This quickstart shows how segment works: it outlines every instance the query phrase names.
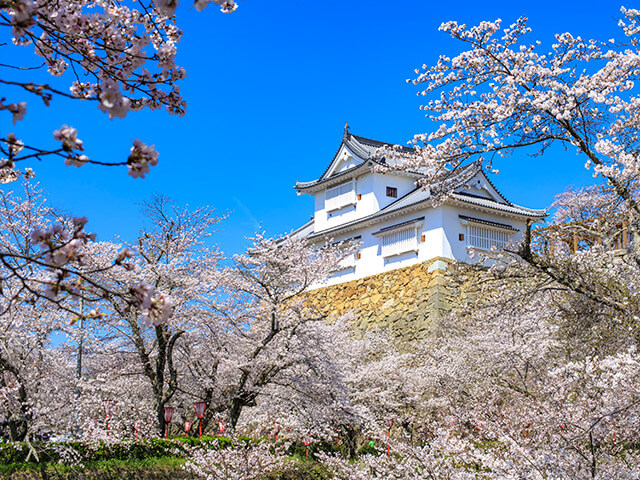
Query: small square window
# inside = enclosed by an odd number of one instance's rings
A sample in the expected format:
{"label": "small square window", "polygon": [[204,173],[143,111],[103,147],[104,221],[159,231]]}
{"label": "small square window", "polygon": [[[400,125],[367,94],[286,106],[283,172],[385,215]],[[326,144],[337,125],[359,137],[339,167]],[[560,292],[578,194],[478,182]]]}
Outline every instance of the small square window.
{"label": "small square window", "polygon": [[395,187],[391,187],[387,186],[386,189],[386,196],[388,197],[397,198],[397,188]]}

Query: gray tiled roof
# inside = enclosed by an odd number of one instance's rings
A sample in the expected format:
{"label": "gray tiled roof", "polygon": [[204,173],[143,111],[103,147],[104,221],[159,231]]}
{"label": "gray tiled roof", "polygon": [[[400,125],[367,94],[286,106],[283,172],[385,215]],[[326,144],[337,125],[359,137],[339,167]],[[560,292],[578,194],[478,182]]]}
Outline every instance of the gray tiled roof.
{"label": "gray tiled roof", "polygon": [[460,219],[472,222],[481,224],[495,227],[513,231],[518,231],[518,229],[510,225],[492,221],[469,216],[465,215],[457,215]]}
{"label": "gray tiled roof", "polygon": [[[397,148],[408,153],[415,150],[409,147],[397,145],[367,138],[352,134],[346,128],[339,148],[328,166],[319,179],[306,182],[297,182],[295,188],[299,190],[315,186],[324,183],[328,180],[347,175],[351,173],[367,163],[367,160],[381,166],[386,166],[386,160],[375,156],[376,151],[381,147],[387,146]],[[343,144],[355,155],[362,161],[362,163],[344,171],[328,176],[330,170],[337,160],[337,156]],[[413,172],[416,176],[420,174]]]}
{"label": "gray tiled roof", "polygon": [[[412,211],[412,207],[422,204],[426,207],[430,202],[430,195],[429,191],[422,188],[416,188],[408,194],[392,203],[379,211],[365,217],[358,219],[317,232],[309,234],[308,238],[312,239],[337,233],[344,229],[350,229],[369,222],[378,223],[386,216],[394,213],[401,214],[406,211]],[[508,205],[488,199],[482,199],[475,197],[470,197],[463,194],[455,193],[451,195],[448,201],[456,201],[470,204],[487,209],[501,211],[525,217],[540,219],[546,216],[546,210],[531,209],[514,205]]]}
{"label": "gray tiled roof", "polygon": [[[293,233],[311,238],[320,237],[355,228],[364,223],[380,223],[388,213],[394,216],[413,210],[419,203],[427,205],[430,201],[432,192],[459,190],[447,197],[447,203],[462,204],[472,208],[482,208],[535,219],[544,218],[548,213],[543,209],[531,209],[512,204],[502,195],[484,172],[481,161],[475,161],[456,168],[447,173],[437,184],[431,185],[430,189],[418,187],[379,211],[362,218],[317,232],[313,233],[313,220]],[[298,182],[295,188],[300,191],[310,189],[314,190],[321,185],[324,187],[341,181],[370,168],[376,164],[386,166],[385,159],[374,156],[380,147],[393,146],[405,152],[413,151],[412,148],[399,146],[355,135],[349,132],[346,126],[341,145],[328,167],[319,179],[308,182]],[[497,193],[496,200],[460,191],[479,173]],[[363,162],[343,171],[329,175],[343,144],[352,152]],[[407,173],[417,179],[424,176],[416,172]]]}
{"label": "gray tiled roof", "polygon": [[364,170],[368,168],[368,163],[373,162],[373,160],[369,160],[371,161],[366,161],[331,176],[323,179],[320,179],[307,182],[297,182],[295,188],[299,190],[304,189],[318,185],[326,183],[326,182],[336,180],[340,178],[345,177],[354,172],[358,170]]}
{"label": "gray tiled roof", "polygon": [[377,231],[371,234],[375,236],[404,227],[423,221],[426,217],[422,216],[396,224],[384,227]]}
{"label": "gray tiled roof", "polygon": [[496,202],[492,200],[468,195],[463,193],[454,193],[450,197],[461,202],[498,210],[519,215],[538,218],[544,218],[547,214],[546,209],[532,209],[509,203],[508,205]]}

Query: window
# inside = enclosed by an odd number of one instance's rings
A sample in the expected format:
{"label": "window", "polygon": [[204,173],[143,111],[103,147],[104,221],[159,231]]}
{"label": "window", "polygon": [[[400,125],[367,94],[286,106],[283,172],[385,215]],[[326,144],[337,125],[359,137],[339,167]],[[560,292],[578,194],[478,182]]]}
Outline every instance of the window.
{"label": "window", "polygon": [[329,211],[335,210],[351,204],[356,204],[356,197],[354,185],[354,182],[350,182],[344,183],[326,190],[325,197],[325,208]]}
{"label": "window", "polygon": [[386,186],[386,196],[388,197],[397,198],[397,188],[395,187]]}
{"label": "window", "polygon": [[383,257],[388,257],[401,254],[406,252],[418,250],[418,244],[417,229],[414,227],[401,230],[382,236],[381,243],[381,252]]}
{"label": "window", "polygon": [[334,270],[330,273],[329,277],[332,278],[340,277],[351,274],[355,272],[356,261],[359,257],[354,253],[342,259],[336,266]]}
{"label": "window", "polygon": [[510,234],[506,232],[494,229],[468,224],[466,230],[467,246],[480,249],[489,250],[493,247],[500,248],[506,247],[510,240]]}
{"label": "window", "polygon": [[338,265],[338,269],[341,270],[355,267],[357,256],[356,258],[356,253],[354,253],[347,256],[340,261]]}

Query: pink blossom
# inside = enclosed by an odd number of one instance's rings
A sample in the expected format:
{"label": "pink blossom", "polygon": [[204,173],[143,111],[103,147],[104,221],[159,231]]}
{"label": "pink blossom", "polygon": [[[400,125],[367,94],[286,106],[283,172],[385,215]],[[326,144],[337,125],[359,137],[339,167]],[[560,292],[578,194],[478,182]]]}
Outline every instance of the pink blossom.
{"label": "pink blossom", "polygon": [[144,178],[145,174],[149,173],[150,167],[157,165],[158,159],[158,152],[155,150],[154,145],[148,146],[138,139],[133,141],[133,146],[131,149],[131,153],[128,159],[129,173],[133,178]]}
{"label": "pink blossom", "polygon": [[20,102],[17,104],[13,103],[8,105],[6,108],[13,114],[13,122],[14,126],[18,121],[22,121],[26,112],[26,102]]}
{"label": "pink blossom", "polygon": [[82,150],[83,142],[77,136],[77,130],[71,126],[63,125],[61,128],[54,131],[53,134],[54,139],[62,142],[64,150],[69,151],[76,149]]}

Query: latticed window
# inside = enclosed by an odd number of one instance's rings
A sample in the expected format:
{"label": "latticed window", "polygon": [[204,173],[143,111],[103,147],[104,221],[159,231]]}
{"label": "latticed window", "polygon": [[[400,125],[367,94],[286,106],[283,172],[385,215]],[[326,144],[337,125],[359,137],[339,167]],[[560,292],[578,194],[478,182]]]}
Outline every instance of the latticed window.
{"label": "latticed window", "polygon": [[338,264],[338,269],[341,270],[355,267],[356,261],[356,253],[354,253],[347,256],[341,260]]}
{"label": "latticed window", "polygon": [[480,249],[489,250],[493,247],[502,248],[509,244],[511,235],[507,232],[475,225],[467,225],[466,230],[467,246]]}
{"label": "latticed window", "polygon": [[382,245],[381,249],[383,257],[388,257],[411,251],[418,251],[418,246],[417,229],[413,227],[407,229],[399,230],[382,236]]}
{"label": "latticed window", "polygon": [[325,201],[325,208],[329,211],[338,209],[356,202],[356,195],[354,186],[354,182],[350,182],[344,183],[326,190]]}

